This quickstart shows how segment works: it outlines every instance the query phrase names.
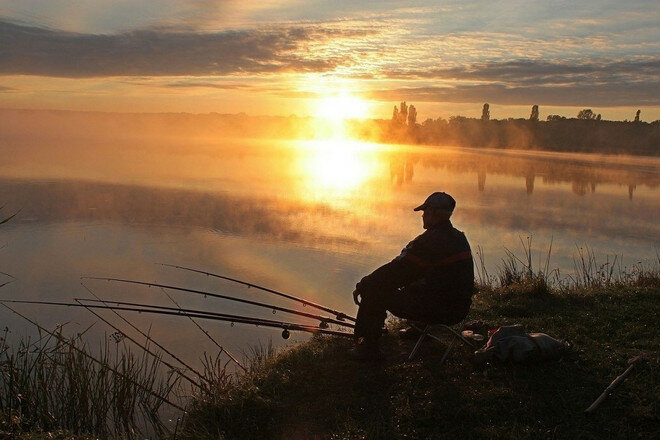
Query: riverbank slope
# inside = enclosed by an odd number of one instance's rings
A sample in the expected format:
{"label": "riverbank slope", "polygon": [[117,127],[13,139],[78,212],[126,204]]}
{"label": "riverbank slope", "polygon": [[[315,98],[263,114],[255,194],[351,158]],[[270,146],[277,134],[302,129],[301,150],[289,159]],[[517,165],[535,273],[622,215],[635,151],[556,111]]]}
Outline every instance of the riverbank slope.
{"label": "riverbank slope", "polygon": [[[548,289],[542,284],[526,281],[495,289],[482,286],[475,298],[471,319],[484,321],[492,326],[522,323],[528,332],[541,332],[574,342],[574,350],[559,360],[521,364],[505,363],[477,367],[473,365],[471,350],[462,346],[452,352],[445,365],[438,365],[444,347],[435,342],[425,342],[418,357],[410,363],[405,360],[414,342],[401,340],[393,331],[383,341],[389,358],[381,363],[358,363],[350,361],[345,353],[352,341],[322,337],[265,359],[239,382],[194,402],[179,438],[492,438],[536,439],[543,438],[650,438],[658,434],[657,398],[660,337],[656,331],[660,278],[656,275],[639,277],[628,282],[590,288]],[[609,383],[626,369],[628,360],[640,354],[645,357],[628,379],[589,416],[583,412],[603,391]]]}

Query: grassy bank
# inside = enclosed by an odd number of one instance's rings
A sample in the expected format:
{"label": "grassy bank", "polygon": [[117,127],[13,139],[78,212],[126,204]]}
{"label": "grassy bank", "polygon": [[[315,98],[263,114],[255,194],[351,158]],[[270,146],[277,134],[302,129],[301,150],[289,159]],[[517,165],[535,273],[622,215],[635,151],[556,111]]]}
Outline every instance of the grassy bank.
{"label": "grassy bank", "polygon": [[[658,435],[660,426],[657,408],[659,375],[658,371],[660,339],[657,332],[657,314],[660,297],[660,278],[655,271],[616,280],[575,279],[572,285],[548,286],[543,276],[529,272],[520,278],[496,287],[482,286],[476,296],[470,318],[484,321],[493,327],[521,322],[529,332],[541,332],[574,342],[574,350],[560,360],[521,364],[503,363],[478,368],[473,365],[471,350],[463,346],[453,351],[445,365],[438,366],[444,348],[436,342],[425,342],[416,361],[405,360],[414,342],[402,340],[392,333],[383,340],[389,358],[381,363],[358,363],[350,361],[345,353],[351,341],[322,337],[266,359],[240,381],[198,398],[191,406],[182,437],[187,438],[482,438],[585,438],[651,438]],[[590,416],[583,412],[626,367],[629,359],[642,353],[648,359]]]}

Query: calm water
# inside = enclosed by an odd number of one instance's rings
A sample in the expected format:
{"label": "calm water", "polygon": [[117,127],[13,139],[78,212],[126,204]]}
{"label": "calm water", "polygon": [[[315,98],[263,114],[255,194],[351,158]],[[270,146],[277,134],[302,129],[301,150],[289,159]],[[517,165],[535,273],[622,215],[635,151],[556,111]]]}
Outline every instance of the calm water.
{"label": "calm water", "polygon": [[[410,239],[422,232],[420,214],[412,211],[430,193],[442,189],[457,199],[453,224],[466,233],[475,251],[479,245],[489,271],[494,274],[506,248],[520,252],[520,240],[532,236],[535,262],[542,261],[552,240],[553,255],[550,266],[570,274],[579,247],[590,246],[602,262],[616,255],[627,265],[641,261],[651,264],[660,246],[660,159],[377,145],[340,140],[310,141],[128,139],[98,140],[68,138],[2,142],[0,146],[0,200],[5,214],[21,209],[16,219],[0,227],[0,270],[17,278],[0,290],[3,298],[61,300],[89,296],[80,284],[80,276],[108,276],[169,283],[297,307],[250,289],[158,266],[162,262],[199,268],[275,288],[354,313],[350,292],[359,278],[396,255]],[[214,346],[184,318],[126,315],[178,354],[197,361],[204,351],[214,352]],[[239,356],[255,343],[280,342],[278,330],[209,322],[203,324],[219,341]],[[105,298],[172,305],[161,290],[89,281],[88,287]],[[87,311],[49,307],[16,306],[49,327],[66,321],[72,331],[80,331],[94,321]],[[175,294],[180,304],[190,307],[273,318],[272,312],[186,294]],[[28,328],[5,310],[0,310],[0,322],[17,334],[29,334]],[[113,331],[97,323],[91,334]],[[305,339],[305,335],[293,335],[289,342]],[[277,313],[281,320],[302,321]]]}

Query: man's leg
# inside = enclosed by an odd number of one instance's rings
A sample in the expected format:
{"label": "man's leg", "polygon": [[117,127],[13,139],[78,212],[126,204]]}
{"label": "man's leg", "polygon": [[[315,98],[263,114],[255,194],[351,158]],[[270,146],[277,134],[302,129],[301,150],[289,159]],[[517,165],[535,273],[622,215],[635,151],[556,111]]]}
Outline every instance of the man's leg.
{"label": "man's leg", "polygon": [[354,333],[357,338],[361,337],[369,341],[377,341],[382,334],[382,330],[386,316],[386,310],[398,317],[413,320],[430,320],[428,301],[423,295],[412,289],[401,290],[396,289],[391,291],[366,291],[361,295],[362,301],[358,310]]}
{"label": "man's leg", "polygon": [[357,338],[363,338],[370,341],[377,341],[382,334],[382,330],[386,316],[386,312],[388,299],[394,292],[381,292],[368,290],[362,293],[361,298],[361,302],[357,314],[354,333]]}
{"label": "man's leg", "polygon": [[380,360],[384,358],[384,354],[380,351],[379,342],[386,316],[386,306],[388,298],[392,292],[369,291],[361,292],[361,302],[357,314],[354,333],[358,342],[355,348],[349,350],[348,356],[356,360],[367,361]]}

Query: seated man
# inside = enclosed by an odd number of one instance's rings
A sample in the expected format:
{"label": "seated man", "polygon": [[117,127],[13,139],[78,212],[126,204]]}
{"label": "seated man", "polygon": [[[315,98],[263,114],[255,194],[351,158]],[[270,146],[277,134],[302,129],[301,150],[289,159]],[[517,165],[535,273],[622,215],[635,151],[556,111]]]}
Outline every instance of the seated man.
{"label": "seated man", "polygon": [[360,360],[378,359],[383,357],[378,345],[387,311],[399,317],[413,320],[450,325],[460,322],[468,313],[474,288],[473,262],[469,244],[464,234],[453,227],[449,219],[457,203],[451,196],[443,192],[437,192],[430,195],[423,204],[413,210],[423,210],[423,228],[427,230],[408,244],[396,258],[363,278],[356,286],[353,296],[359,307],[354,333],[358,343],[349,353],[350,357]]}

